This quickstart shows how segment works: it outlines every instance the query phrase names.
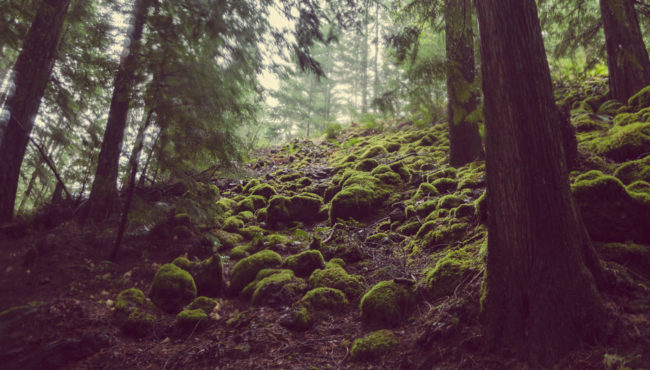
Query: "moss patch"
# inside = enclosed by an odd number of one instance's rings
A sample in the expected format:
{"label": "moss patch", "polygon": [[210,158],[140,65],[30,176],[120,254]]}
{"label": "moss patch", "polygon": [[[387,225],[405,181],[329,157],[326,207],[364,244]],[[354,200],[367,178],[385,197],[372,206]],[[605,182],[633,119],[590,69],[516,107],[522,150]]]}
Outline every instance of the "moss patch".
{"label": "moss patch", "polygon": [[176,326],[184,332],[203,329],[209,321],[209,316],[203,310],[199,309],[187,309],[180,312],[176,317],[177,321]]}
{"label": "moss patch", "polygon": [[302,193],[291,197],[281,196],[275,196],[271,198],[267,211],[267,222],[272,225],[276,225],[279,223],[287,223],[295,221],[306,222],[310,222],[316,220],[323,202],[321,197],[312,193]]}
{"label": "moss patch", "polygon": [[350,352],[350,357],[352,361],[374,361],[378,360],[383,356],[391,352],[396,347],[399,342],[397,338],[391,330],[382,329],[368,334],[362,338],[356,339],[353,343]]}
{"label": "moss patch", "polygon": [[428,297],[433,300],[446,296],[452,295],[460,283],[471,273],[476,271],[474,267],[476,263],[471,255],[467,252],[463,250],[451,252],[436,263],[435,267],[426,272],[426,277],[424,281],[423,290]]}
{"label": "moss patch", "polygon": [[293,271],[285,269],[264,269],[259,272],[255,280],[248,285],[242,291],[241,296],[246,299],[250,297],[251,303],[258,305],[272,306],[277,305],[288,305],[300,298],[307,288],[307,284],[303,279],[295,277]]}
{"label": "moss patch", "polygon": [[287,257],[284,263],[285,267],[293,271],[298,277],[307,277],[316,269],[323,268],[325,265],[323,257],[320,251],[316,250],[309,250]]}
{"label": "moss patch", "polygon": [[365,290],[363,277],[355,275],[351,275],[347,273],[341,264],[334,261],[339,260],[342,264],[343,260],[338,259],[334,259],[327,263],[324,269],[318,269],[313,271],[308,280],[309,284],[312,288],[323,287],[327,287],[337,289],[343,292],[349,300],[353,300],[359,297]]}
{"label": "moss patch", "polygon": [[611,128],[605,136],[594,139],[588,144],[595,153],[606,157],[616,161],[623,161],[636,159],[643,154],[650,152],[650,123],[639,122],[623,126],[615,126]]}
{"label": "moss patch", "polygon": [[404,322],[410,313],[416,302],[416,296],[415,291],[411,286],[395,283],[393,280],[380,282],[376,285],[362,297],[360,305],[361,315],[362,320],[365,324],[378,327],[391,327],[396,326]]}
{"label": "moss patch", "polygon": [[149,296],[156,306],[169,313],[176,313],[186,304],[196,297],[197,293],[195,282],[190,273],[173,264],[164,264],[156,273],[149,291]]}
{"label": "moss patch", "polygon": [[621,181],[614,177],[605,175],[599,171],[590,171],[578,177],[572,186],[573,193],[588,231],[593,240],[604,242],[623,242],[630,240],[639,243],[650,243],[650,235],[647,231],[647,225],[650,225],[650,198],[645,194],[627,191]]}
{"label": "moss patch", "polygon": [[325,287],[318,287],[320,288],[315,288],[307,292],[300,301],[300,304],[310,308],[312,310],[326,310],[338,312],[343,311],[348,307],[348,301],[344,293],[337,289]]}
{"label": "moss patch", "polygon": [[275,252],[268,250],[264,250],[243,259],[236,263],[232,269],[230,283],[230,292],[236,295],[247,285],[255,279],[259,271],[266,268],[272,268],[280,266],[282,263],[282,259],[280,255]]}

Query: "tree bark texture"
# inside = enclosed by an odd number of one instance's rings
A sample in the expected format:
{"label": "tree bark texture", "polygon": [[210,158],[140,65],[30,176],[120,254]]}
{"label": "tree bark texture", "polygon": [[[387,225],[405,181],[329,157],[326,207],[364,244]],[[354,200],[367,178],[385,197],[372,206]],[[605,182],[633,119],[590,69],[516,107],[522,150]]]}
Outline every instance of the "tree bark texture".
{"label": "tree bark texture", "polygon": [[481,45],[483,88],[487,138],[487,190],[489,211],[487,268],[482,303],[487,340],[491,347],[504,347],[516,350],[535,366],[549,367],[581,343],[595,341],[602,336],[606,315],[591,269],[597,272],[600,267],[571,195],[562,142],[562,130],[554,100],[550,75],[534,0],[477,0]]}
{"label": "tree bark texture", "polygon": [[137,68],[137,56],[138,48],[143,31],[147,8],[148,0],[137,0],[134,9],[133,31],[129,36],[128,54],[121,62],[114,81],[114,87],[105,131],[99,155],[95,176],[89,197],[88,214],[88,220],[96,221],[106,218],[112,213],[117,195],[117,180],[119,161],[134,82],[135,72]]}
{"label": "tree bark texture", "polygon": [[7,98],[5,109],[10,112],[9,121],[0,143],[0,224],[11,221],[13,217],[16,194],[21,165],[29,141],[29,137],[56,58],[56,52],[70,0],[42,0],[25,39],[23,46],[14,66],[14,77],[15,93]]}
{"label": "tree bark texture", "polygon": [[611,97],[624,103],[639,90],[650,84],[650,61],[641,33],[633,0],[600,0],[600,4],[607,50],[609,73],[609,82]]}
{"label": "tree bark texture", "polygon": [[475,79],[474,39],[473,30],[473,8],[471,0],[447,0],[445,7],[445,23],[447,63],[448,119],[450,146],[450,166],[459,167],[476,160],[482,159],[484,155],[478,125],[483,117],[480,102],[480,91]]}

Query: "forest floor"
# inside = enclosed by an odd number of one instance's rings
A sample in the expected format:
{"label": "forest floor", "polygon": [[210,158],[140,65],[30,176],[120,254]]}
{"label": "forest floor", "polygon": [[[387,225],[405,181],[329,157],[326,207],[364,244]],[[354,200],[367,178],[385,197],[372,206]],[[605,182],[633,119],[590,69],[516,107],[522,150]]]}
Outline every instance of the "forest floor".
{"label": "forest floor", "polygon": [[[219,187],[219,195],[212,199],[199,191],[143,190],[134,207],[127,236],[116,262],[108,261],[116,229],[116,220],[90,226],[73,219],[48,228],[34,221],[13,229],[4,228],[0,248],[0,360],[6,369],[99,368],[103,369],[246,368],[405,368],[514,368],[527,369],[531,366],[508,351],[492,352],[483,340],[479,305],[487,234],[480,200],[485,188],[484,163],[478,162],[456,170],[446,164],[448,145],[444,123],[423,129],[406,122],[381,132],[356,126],[340,134],[335,140],[297,141],[283,147],[261,149],[246,166],[242,180],[210,179],[208,183]],[[344,293],[347,299],[339,308],[308,306],[311,319],[307,327],[297,328],[294,321],[307,290],[320,286],[312,271],[301,277],[292,276],[289,285],[264,291],[262,279],[252,282],[267,299],[257,300],[229,288],[217,297],[216,305],[204,322],[188,329],[179,326],[176,314],[149,308],[154,319],[141,335],[127,335],[115,313],[118,293],[129,288],[138,288],[147,295],[158,268],[182,256],[198,262],[219,252],[227,287],[236,261],[248,258],[266,248],[281,255],[287,268],[287,258],[308,250],[318,250],[325,260],[340,266],[358,283],[361,294]],[[611,320],[609,340],[572,351],[558,366],[562,368],[645,368],[650,362],[650,249],[640,241],[622,235],[619,243],[597,243],[614,288],[602,293]],[[639,162],[636,157],[611,159],[606,153],[597,153],[596,138],[603,141],[616,126],[601,113],[593,130],[581,130],[577,121],[595,113],[574,111],[572,115],[579,132],[580,150],[578,170],[571,173],[573,179],[588,171],[597,169],[606,175],[619,174],[622,166]],[[318,195],[321,207],[309,215],[289,209],[276,224],[266,196],[263,207],[246,205],[255,189],[263,189],[269,183],[276,193],[291,197],[308,192]],[[353,187],[348,181],[366,181],[377,197],[376,202],[358,204],[346,208],[337,194]],[[385,281],[393,290],[378,302],[393,306],[359,309],[363,294],[367,298]],[[388,328],[388,345],[370,340],[365,353],[355,340]],[[648,233],[647,225],[629,225],[631,235]],[[191,221],[184,229],[173,223],[181,213]],[[330,220],[331,213],[356,219],[349,221]],[[297,286],[290,295],[287,286]],[[329,268],[320,264],[316,272]]]}

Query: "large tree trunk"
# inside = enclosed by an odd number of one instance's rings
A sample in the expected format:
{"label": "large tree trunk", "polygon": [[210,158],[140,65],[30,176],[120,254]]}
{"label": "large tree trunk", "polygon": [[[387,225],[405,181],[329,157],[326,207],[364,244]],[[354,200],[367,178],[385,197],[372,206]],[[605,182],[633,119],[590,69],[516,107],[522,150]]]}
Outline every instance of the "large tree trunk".
{"label": "large tree trunk", "polygon": [[480,104],[480,92],[475,80],[474,39],[473,30],[473,7],[470,0],[447,0],[445,7],[447,70],[448,111],[448,118],[450,149],[450,166],[459,167],[476,160],[482,159],[484,155],[478,125],[482,118],[482,112]]}
{"label": "large tree trunk", "polygon": [[7,99],[4,109],[10,112],[9,121],[0,143],[0,224],[10,221],[13,217],[16,194],[20,169],[33,125],[55,61],[56,51],[70,0],[43,0],[38,9],[14,67],[14,75],[15,93]]}
{"label": "large tree trunk", "polygon": [[119,161],[131,98],[134,83],[135,71],[137,67],[137,53],[144,26],[148,2],[147,0],[137,0],[134,7],[133,32],[129,35],[128,54],[121,62],[114,81],[114,88],[106,127],[94,179],[89,198],[88,213],[88,219],[94,221],[100,220],[109,216],[115,208],[115,199],[117,195],[117,178]]}
{"label": "large tree trunk", "polygon": [[548,367],[584,341],[593,341],[601,339],[606,318],[602,301],[596,286],[593,272],[599,273],[599,265],[572,198],[561,139],[562,131],[553,97],[551,81],[534,0],[481,0],[477,2],[480,28],[484,106],[487,135],[487,194],[490,213],[486,281],[482,305],[486,327],[486,338],[492,347],[508,347],[518,351],[529,359],[534,366]]}
{"label": "large tree trunk", "polygon": [[608,58],[609,76],[609,82],[611,97],[624,103],[640,89],[650,84],[650,60],[641,33],[633,0],[600,0],[601,11],[605,35]]}

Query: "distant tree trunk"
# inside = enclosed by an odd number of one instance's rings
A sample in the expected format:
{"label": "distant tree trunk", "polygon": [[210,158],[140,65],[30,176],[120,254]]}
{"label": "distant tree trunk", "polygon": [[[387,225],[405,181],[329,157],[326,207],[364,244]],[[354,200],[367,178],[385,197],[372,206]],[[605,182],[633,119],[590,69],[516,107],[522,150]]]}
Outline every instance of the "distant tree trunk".
{"label": "distant tree trunk", "polygon": [[486,327],[486,338],[491,347],[506,347],[514,349],[527,356],[533,367],[550,367],[580,343],[601,340],[607,318],[596,284],[601,272],[599,263],[578,213],[571,194],[561,138],[562,130],[554,100],[550,75],[534,0],[481,0],[476,2],[479,14],[485,119],[487,134],[487,188],[489,212],[487,266],[485,288],[482,304]]}
{"label": "distant tree trunk", "polygon": [[[144,186],[145,181],[150,162],[153,157],[159,138],[160,140],[161,132],[163,131],[159,131],[153,143],[150,151],[141,174],[138,182],[138,186]],[[153,186],[153,181],[152,184]]]}
{"label": "distant tree trunk", "polygon": [[0,224],[10,221],[13,217],[16,194],[20,169],[33,125],[55,61],[56,51],[70,0],[44,0],[41,1],[14,68],[14,75],[15,93],[6,100],[5,108],[10,114],[9,122],[2,136],[0,148]]}
{"label": "distant tree trunk", "polygon": [[361,85],[362,93],[362,113],[367,113],[368,103],[368,58],[369,54],[368,39],[368,6],[366,2],[364,17],[364,28],[362,40],[363,41],[362,52],[362,87]]}
{"label": "distant tree trunk", "polygon": [[89,198],[88,213],[87,218],[92,221],[97,221],[108,217],[113,211],[117,195],[117,180],[119,161],[131,98],[137,64],[137,51],[143,31],[148,4],[148,0],[137,0],[134,7],[133,32],[129,35],[128,54],[121,62],[114,81],[114,88],[105,131],[94,179]]}
{"label": "distant tree trunk", "polygon": [[603,22],[608,57],[609,77],[609,82],[611,97],[624,103],[640,89],[650,84],[650,61],[641,33],[633,0],[600,0],[601,13]]}
{"label": "distant tree trunk", "polygon": [[[375,2],[375,38],[374,43],[375,47],[374,64],[374,71],[373,94],[375,100],[379,97],[379,80],[378,65],[379,43],[379,2]],[[375,105],[374,110],[375,114],[378,113],[378,107],[379,106]]]}
{"label": "distant tree trunk", "polygon": [[472,0],[447,0],[445,7],[445,23],[447,63],[448,119],[450,147],[450,166],[459,167],[476,160],[482,159],[484,155],[478,125],[482,118],[482,109],[480,105],[480,91],[475,81],[474,41],[473,27],[474,21]]}

